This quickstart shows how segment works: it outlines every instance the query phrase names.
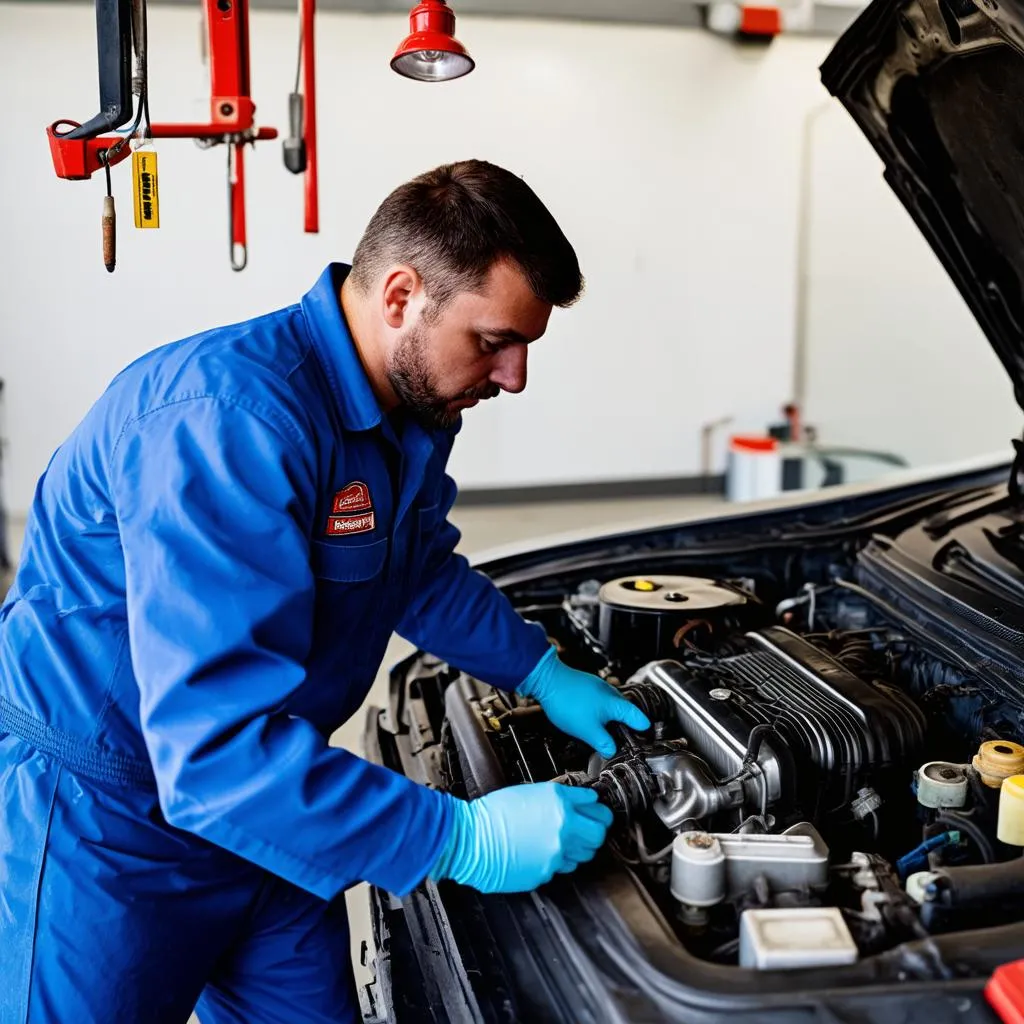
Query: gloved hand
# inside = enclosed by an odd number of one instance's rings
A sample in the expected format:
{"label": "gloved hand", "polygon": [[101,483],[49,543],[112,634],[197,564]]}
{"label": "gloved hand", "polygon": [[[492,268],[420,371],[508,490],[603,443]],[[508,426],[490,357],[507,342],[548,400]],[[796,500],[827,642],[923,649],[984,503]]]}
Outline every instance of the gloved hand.
{"label": "gloved hand", "polygon": [[569,873],[581,863],[590,860],[603,842],[613,816],[609,808],[599,803],[595,791],[548,782],[508,787],[469,802],[453,798],[454,824],[448,843],[429,874],[435,881],[446,877],[486,893],[529,891],[550,880],[555,873]]}
{"label": "gloved hand", "polygon": [[652,724],[641,710],[626,700],[608,683],[594,675],[576,670],[562,663],[553,646],[545,654],[517,690],[519,694],[537,699],[550,721],[560,730],[585,742],[605,758],[612,757],[616,751],[615,741],[603,726],[616,720],[637,731],[646,731]]}

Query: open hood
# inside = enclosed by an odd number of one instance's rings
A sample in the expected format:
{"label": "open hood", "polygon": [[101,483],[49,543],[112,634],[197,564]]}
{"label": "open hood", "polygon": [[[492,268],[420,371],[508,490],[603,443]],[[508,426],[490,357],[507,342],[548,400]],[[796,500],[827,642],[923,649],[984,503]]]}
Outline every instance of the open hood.
{"label": "open hood", "polygon": [[1024,2],[1013,0],[874,0],[840,39],[821,68],[823,83],[847,108],[885,162],[885,176],[947,269],[1010,375],[1018,403],[1024,408]]}

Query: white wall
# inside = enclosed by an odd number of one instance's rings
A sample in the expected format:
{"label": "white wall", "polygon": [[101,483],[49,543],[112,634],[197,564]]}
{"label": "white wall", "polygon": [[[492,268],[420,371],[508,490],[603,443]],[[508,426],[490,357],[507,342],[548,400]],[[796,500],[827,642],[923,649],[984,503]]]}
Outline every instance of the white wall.
{"label": "white wall", "polygon": [[[0,289],[0,376],[7,378],[7,495],[12,510],[23,511],[48,456],[119,367],[147,348],[206,327],[255,314],[295,300],[331,258],[348,258],[375,204],[397,183],[439,162],[470,156],[484,157],[522,173],[551,208],[576,246],[589,283],[580,305],[553,317],[548,336],[532,353],[530,389],[472,412],[452,463],[464,487],[685,475],[699,471],[699,427],[724,414],[757,428],[789,398],[795,320],[800,141],[804,117],[825,97],[816,70],[830,43],[786,37],[754,52],[696,31],[460,18],[460,33],[479,63],[471,77],[439,87],[409,82],[391,73],[387,59],[406,28],[403,17],[319,16],[322,234],[301,233],[301,181],[286,174],[276,141],[249,156],[250,268],[238,276],[227,269],[224,152],[202,152],[186,141],[160,143],[162,229],[137,233],[131,226],[128,168],[114,169],[121,224],[118,271],[107,276],[98,249],[102,181],[58,182],[52,171],[43,128],[58,117],[91,117],[96,107],[93,13],[90,5],[0,4],[0,90],[8,99],[0,165],[0,233],[5,244]],[[1019,425],[1008,387],[956,294],[884,183],[866,143],[838,107],[815,133],[809,405],[827,441],[876,444],[928,462],[998,448]],[[157,121],[205,117],[207,81],[198,56],[198,9],[153,6],[150,13],[152,114]],[[252,85],[263,123],[284,127],[286,96],[294,76],[295,24],[287,13],[258,12],[252,18]]]}

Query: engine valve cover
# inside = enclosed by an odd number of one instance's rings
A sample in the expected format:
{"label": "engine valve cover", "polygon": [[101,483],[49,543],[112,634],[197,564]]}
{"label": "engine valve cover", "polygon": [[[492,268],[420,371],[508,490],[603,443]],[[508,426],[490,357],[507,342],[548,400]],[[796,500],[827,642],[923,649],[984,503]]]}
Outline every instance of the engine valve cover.
{"label": "engine valve cover", "polygon": [[734,646],[738,652],[712,660],[695,658],[686,662],[662,661],[647,667],[647,678],[664,689],[677,705],[680,724],[692,750],[723,778],[739,772],[745,760],[755,760],[768,786],[768,801],[800,799],[808,812],[826,798],[830,809],[848,805],[879,772],[904,767],[923,744],[926,722],[923,712],[901,691],[861,679],[839,661],[787,629],[774,627],[747,635]]}

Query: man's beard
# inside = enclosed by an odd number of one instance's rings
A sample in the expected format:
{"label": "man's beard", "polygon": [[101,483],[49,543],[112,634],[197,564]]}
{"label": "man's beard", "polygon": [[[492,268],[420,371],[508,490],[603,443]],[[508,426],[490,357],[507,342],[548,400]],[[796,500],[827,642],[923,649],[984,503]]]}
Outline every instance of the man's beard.
{"label": "man's beard", "polygon": [[429,429],[449,428],[458,420],[461,410],[455,406],[458,401],[471,399],[482,400],[495,397],[500,393],[500,387],[491,383],[469,389],[454,396],[445,396],[440,393],[425,359],[426,333],[421,326],[407,330],[399,340],[386,369],[389,382],[401,402],[418,422]]}

